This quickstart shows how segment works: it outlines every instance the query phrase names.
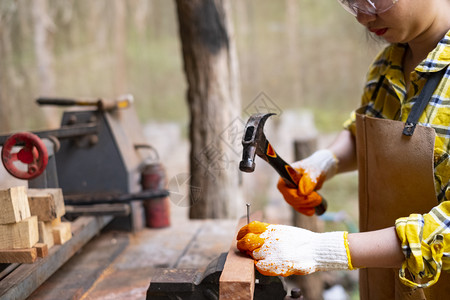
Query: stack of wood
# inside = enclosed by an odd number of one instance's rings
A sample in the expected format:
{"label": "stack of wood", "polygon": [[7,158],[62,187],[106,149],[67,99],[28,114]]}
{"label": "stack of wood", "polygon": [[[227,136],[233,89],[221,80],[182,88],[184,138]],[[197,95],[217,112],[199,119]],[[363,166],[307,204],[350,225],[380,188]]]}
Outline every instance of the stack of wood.
{"label": "stack of wood", "polygon": [[65,213],[64,201],[61,189],[28,189],[22,186],[0,190],[0,263],[33,263],[39,257],[44,257],[48,255],[48,250],[54,245],[61,245],[70,239],[72,235],[70,222],[61,222],[61,218]]}

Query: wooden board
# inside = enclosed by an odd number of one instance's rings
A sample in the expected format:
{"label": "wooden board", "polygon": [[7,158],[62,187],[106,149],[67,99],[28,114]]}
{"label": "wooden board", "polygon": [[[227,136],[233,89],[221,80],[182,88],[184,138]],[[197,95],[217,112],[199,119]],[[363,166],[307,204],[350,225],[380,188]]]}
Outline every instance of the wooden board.
{"label": "wooden board", "polygon": [[62,190],[58,188],[54,188],[50,189],[28,189],[28,199],[31,215],[37,215],[39,221],[51,221],[55,219],[64,215],[65,213],[64,199],[63,198]]}
{"label": "wooden board", "polygon": [[4,224],[0,225],[0,249],[12,249],[31,248],[38,242],[39,238],[37,218],[36,216],[32,216],[28,218],[17,223],[9,224]]}
{"label": "wooden board", "polygon": [[62,300],[83,299],[82,294],[89,290],[95,283],[97,279],[108,270],[110,264],[116,257],[120,255],[129,243],[129,239],[126,233],[112,232],[107,232],[93,238],[88,244],[84,246],[81,252],[73,257],[59,269],[26,299],[29,300],[54,299]]}
{"label": "wooden board", "polygon": [[34,263],[37,257],[37,249],[35,248],[30,248],[28,249],[16,249],[4,250],[0,250],[0,263],[25,263],[29,264]]}
{"label": "wooden board", "polygon": [[49,250],[54,244],[53,232],[51,222],[38,221],[39,239],[39,243],[42,243],[47,245],[47,246]]}
{"label": "wooden board", "polygon": [[27,188],[24,186],[20,186],[2,190],[0,190],[0,224],[5,224],[16,223],[30,217],[31,216],[26,192]]}
{"label": "wooden board", "polygon": [[228,247],[228,242],[234,237],[235,223],[236,222],[219,220],[202,220],[202,225],[197,231],[190,242],[187,246],[182,256],[180,256],[175,266],[173,267],[186,269],[191,268],[195,269],[200,267],[207,266],[212,261],[218,257],[220,253],[226,252]]}
{"label": "wooden board", "polygon": [[[129,245],[122,251],[124,239],[113,232],[103,232],[86,245],[78,253],[65,263],[61,262],[69,249],[65,248],[92,226],[78,220],[72,224],[73,238],[61,246],[55,246],[49,250],[49,256],[43,259],[38,258],[33,265],[21,265],[15,270],[3,278],[0,282],[0,299],[56,299],[60,300],[79,299],[144,299],[152,277],[158,268],[191,268],[198,270],[206,267],[212,259],[229,250],[231,241],[235,236],[236,220],[174,220],[170,227],[158,229],[146,229],[133,233],[127,233],[129,240]],[[50,276],[54,269],[59,269]]]}
{"label": "wooden board", "polygon": [[42,258],[48,256],[48,248],[46,244],[38,243],[32,248],[22,249],[12,249],[0,250],[0,263],[10,263],[8,264],[15,263],[34,263],[38,257]]}
{"label": "wooden board", "polygon": [[71,223],[69,222],[62,222],[56,226],[52,226],[53,238],[55,244],[57,245],[61,245],[67,242],[72,236],[71,227]]}
{"label": "wooden board", "polygon": [[[192,269],[197,272],[204,269],[214,259],[224,252],[228,252],[230,246],[229,242],[234,236],[236,220],[185,220],[175,219],[170,227],[161,229],[153,229],[147,228],[142,231],[132,235],[129,246],[108,268],[109,272],[105,272],[87,293],[83,295],[82,299],[146,299],[146,293],[153,278],[159,269]],[[67,297],[61,300],[71,299]]]}
{"label": "wooden board", "polygon": [[[96,281],[91,277],[91,287],[84,295],[76,293],[75,286],[80,291],[84,290],[83,283],[74,285],[71,278],[87,273],[79,273],[79,269],[93,267],[92,263],[87,266],[75,265],[82,262],[75,258],[54,274],[53,280],[44,283],[30,299],[56,299],[60,300],[83,299],[145,299],[145,294],[156,268],[167,268],[177,265],[192,240],[203,224],[203,220],[186,223],[182,222],[173,222],[171,227],[156,229],[147,229],[134,233],[129,233],[129,246],[111,263]],[[89,246],[96,241],[92,240],[79,255],[86,257],[82,260],[88,261],[90,257],[97,256],[97,247]],[[73,283],[71,289],[65,288],[69,283]],[[44,289],[49,291],[44,294]],[[53,294],[59,296],[53,298]]]}
{"label": "wooden board", "polygon": [[[222,300],[249,300],[253,299],[255,284],[255,271],[254,262],[252,258],[241,253],[237,248],[236,236],[240,228],[247,224],[247,218],[241,218],[238,223],[234,237],[231,243],[231,246],[220,278],[219,287],[219,299]],[[251,215],[251,220],[262,220],[262,215],[261,211]]]}
{"label": "wooden board", "polygon": [[37,255],[38,257],[43,258],[47,256],[48,254],[48,246],[45,244],[41,243],[37,243],[34,247],[36,249]]}
{"label": "wooden board", "polygon": [[73,237],[63,245],[59,246],[55,246],[50,249],[47,257],[38,260],[32,264],[23,264],[19,266],[0,281],[0,300],[5,300],[14,299],[18,300],[25,299],[37,288],[44,282],[58,269],[78,251],[107,224],[112,220],[112,217],[106,216],[102,217],[81,217],[75,220],[72,225],[73,233]]}

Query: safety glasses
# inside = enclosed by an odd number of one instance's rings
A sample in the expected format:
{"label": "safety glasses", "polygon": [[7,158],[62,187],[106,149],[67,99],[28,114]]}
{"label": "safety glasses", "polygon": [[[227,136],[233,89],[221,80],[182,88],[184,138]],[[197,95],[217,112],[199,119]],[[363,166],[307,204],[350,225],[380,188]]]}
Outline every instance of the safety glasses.
{"label": "safety glasses", "polygon": [[394,6],[394,4],[398,2],[398,0],[337,0],[344,8],[346,10],[352,14],[352,15],[357,16],[358,13],[362,13],[366,14],[373,15],[379,14],[385,12]]}

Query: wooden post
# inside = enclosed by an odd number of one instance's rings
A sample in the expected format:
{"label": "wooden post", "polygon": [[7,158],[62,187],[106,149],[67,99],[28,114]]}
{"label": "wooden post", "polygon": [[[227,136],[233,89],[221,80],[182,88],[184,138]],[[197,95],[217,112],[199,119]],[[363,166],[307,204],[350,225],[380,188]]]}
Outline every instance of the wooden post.
{"label": "wooden post", "polygon": [[[49,5],[48,0],[38,0],[30,2],[32,16],[34,33],[33,37],[34,43],[34,53],[35,51],[37,77],[38,81],[38,91],[40,95],[53,96],[55,92],[56,83],[56,79],[54,66],[53,35],[56,29],[49,12]],[[44,112],[47,125],[51,128],[59,128],[58,112],[57,108],[48,106],[48,107],[39,108]]]}
{"label": "wooden post", "polygon": [[[306,299],[322,299],[324,281],[320,272],[317,272],[312,274],[304,276],[296,276],[296,282],[302,291]],[[309,217],[294,211],[293,214],[293,222],[294,226],[310,230],[314,232],[323,232],[323,225],[316,215]],[[307,139],[294,141],[294,153],[296,161],[306,158],[314,152],[317,147],[317,138],[311,138]]]}
{"label": "wooden post", "polygon": [[216,218],[233,218],[237,216],[240,197],[237,164],[233,162],[238,159],[239,148],[243,147],[235,142],[240,141],[241,136],[229,133],[229,129],[240,115],[240,102],[239,85],[236,52],[231,22],[231,12],[229,0],[220,1],[216,0],[177,0],[176,2],[185,73],[188,85],[187,98],[190,111],[190,140],[191,144],[190,161],[190,199],[191,203],[189,215],[193,219]]}

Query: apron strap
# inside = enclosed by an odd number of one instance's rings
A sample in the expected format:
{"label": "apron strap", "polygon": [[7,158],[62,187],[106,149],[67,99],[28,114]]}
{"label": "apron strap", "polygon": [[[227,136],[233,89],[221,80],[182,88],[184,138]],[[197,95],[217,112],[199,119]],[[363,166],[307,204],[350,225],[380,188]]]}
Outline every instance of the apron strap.
{"label": "apron strap", "polygon": [[424,87],[413,106],[404,126],[403,135],[412,136],[414,132],[416,126],[420,117],[424,111],[432,95],[435,90],[441,79],[444,75],[447,69],[447,67],[439,71],[432,73],[428,79]]}

